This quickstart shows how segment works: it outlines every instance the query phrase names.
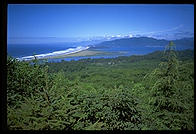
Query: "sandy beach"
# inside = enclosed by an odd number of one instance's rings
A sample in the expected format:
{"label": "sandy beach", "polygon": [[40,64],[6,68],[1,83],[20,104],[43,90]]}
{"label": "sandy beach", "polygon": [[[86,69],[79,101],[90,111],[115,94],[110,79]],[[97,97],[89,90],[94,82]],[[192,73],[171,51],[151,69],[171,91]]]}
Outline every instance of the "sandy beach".
{"label": "sandy beach", "polygon": [[41,58],[39,59],[53,59],[60,58],[73,57],[77,57],[90,56],[105,55],[109,55],[110,54],[111,55],[113,53],[99,51],[89,50],[86,50],[78,52],[71,54],[66,54],[62,55],[52,56]]}

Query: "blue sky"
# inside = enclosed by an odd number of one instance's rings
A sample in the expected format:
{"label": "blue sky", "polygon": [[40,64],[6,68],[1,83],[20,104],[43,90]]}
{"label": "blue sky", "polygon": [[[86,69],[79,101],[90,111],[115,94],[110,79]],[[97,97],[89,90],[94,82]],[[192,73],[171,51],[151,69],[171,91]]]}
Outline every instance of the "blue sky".
{"label": "blue sky", "polygon": [[156,37],[163,37],[168,38],[179,35],[184,36],[188,35],[193,36],[194,30],[194,5],[184,4],[139,4],[59,4],[23,4],[25,5],[17,4],[8,4],[8,41],[12,42],[18,40],[21,42],[25,39],[35,40],[35,37],[37,40],[46,39],[53,40],[53,41],[64,38],[70,38],[81,37],[83,38],[97,36],[109,36],[121,34],[122,35],[142,35]]}

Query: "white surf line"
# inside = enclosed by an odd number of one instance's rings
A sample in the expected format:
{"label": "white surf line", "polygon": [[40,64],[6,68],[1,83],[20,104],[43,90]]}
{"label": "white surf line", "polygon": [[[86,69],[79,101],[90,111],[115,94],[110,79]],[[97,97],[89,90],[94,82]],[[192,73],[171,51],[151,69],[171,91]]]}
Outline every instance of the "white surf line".
{"label": "white surf line", "polygon": [[55,51],[51,53],[41,54],[37,55],[36,54],[34,58],[34,56],[27,56],[19,58],[17,58],[15,59],[22,60],[31,60],[35,58],[35,57],[38,59],[52,56],[65,55],[76,53],[81,51],[86,50],[90,47],[86,46],[88,47],[85,47],[80,46],[75,48],[70,48],[66,50],[59,51]]}

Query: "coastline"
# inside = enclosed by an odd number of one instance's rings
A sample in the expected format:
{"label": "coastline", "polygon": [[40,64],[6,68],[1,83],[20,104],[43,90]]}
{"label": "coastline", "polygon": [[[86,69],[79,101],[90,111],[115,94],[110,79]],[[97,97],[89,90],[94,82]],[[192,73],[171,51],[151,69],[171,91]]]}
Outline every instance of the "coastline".
{"label": "coastline", "polygon": [[54,59],[63,58],[78,57],[92,56],[105,55],[111,55],[114,53],[110,52],[106,52],[93,50],[82,50],[84,51],[75,52],[77,53],[67,54],[57,55],[51,56],[40,58],[41,59]]}
{"label": "coastline", "polygon": [[[51,53],[43,54],[35,55],[36,58],[40,60],[55,59],[71,58],[78,57],[85,57],[102,56],[116,56],[114,55],[123,56],[128,52],[126,51],[115,51],[109,52],[107,51],[93,50],[90,49],[90,51],[87,47],[87,49],[83,49],[83,50],[70,53],[69,54],[63,53],[61,53],[65,51],[62,51],[56,51]],[[20,60],[24,60],[26,61],[35,59],[34,58],[34,56],[25,56],[27,57],[17,58]],[[64,50],[66,51],[71,49],[66,49],[68,50]],[[70,50],[72,50],[73,52],[73,49]],[[53,54],[54,53],[56,54]]]}
{"label": "coastline", "polygon": [[125,55],[123,54],[128,53],[123,51],[117,52],[107,52],[103,51],[91,50],[87,50],[89,49],[81,51],[74,53],[70,54],[66,54],[51,56],[40,58],[38,59],[57,59],[66,58],[79,57],[83,57],[90,56],[88,57],[95,56],[106,56],[121,55]]}

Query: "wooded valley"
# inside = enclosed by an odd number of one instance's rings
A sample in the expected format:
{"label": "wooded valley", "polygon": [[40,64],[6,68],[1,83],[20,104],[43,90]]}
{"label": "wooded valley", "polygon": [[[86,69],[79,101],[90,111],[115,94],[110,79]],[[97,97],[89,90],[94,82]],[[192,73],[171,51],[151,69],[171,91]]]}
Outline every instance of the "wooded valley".
{"label": "wooded valley", "polygon": [[9,130],[194,130],[194,54],[193,50],[189,50],[175,51],[175,47],[172,42],[166,46],[165,51],[156,51],[147,55],[123,56],[115,58],[83,59],[76,61],[63,61],[59,63],[51,63],[45,62],[39,63],[39,60],[35,60],[31,63],[23,61],[18,61],[11,57],[7,57],[7,125]]}

